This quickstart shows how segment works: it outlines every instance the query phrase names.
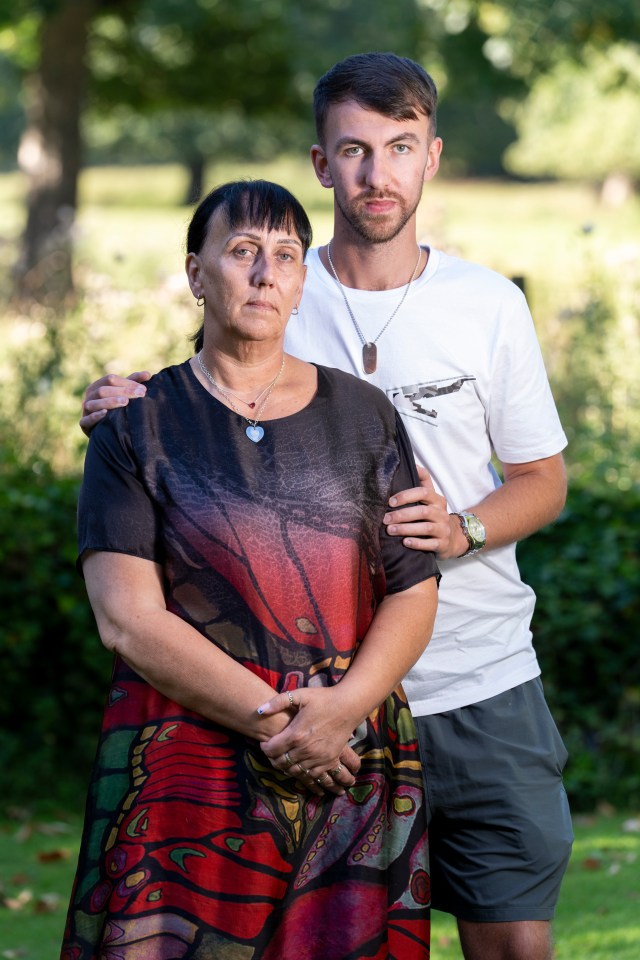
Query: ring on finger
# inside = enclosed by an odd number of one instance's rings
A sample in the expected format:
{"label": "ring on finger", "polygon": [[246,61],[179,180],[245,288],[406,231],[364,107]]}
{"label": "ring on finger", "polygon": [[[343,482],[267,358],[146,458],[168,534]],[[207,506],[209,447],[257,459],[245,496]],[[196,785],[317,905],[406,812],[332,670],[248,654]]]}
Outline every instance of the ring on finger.
{"label": "ring on finger", "polygon": [[298,762],[297,764],[299,768],[303,773],[304,774],[310,777],[311,775],[310,770],[309,770],[302,766],[302,764]]}
{"label": "ring on finger", "polygon": [[316,783],[321,786],[329,779],[328,773],[324,772],[320,777],[314,778],[316,779]]}
{"label": "ring on finger", "polygon": [[287,768],[291,767],[296,761],[293,761],[291,757],[290,756],[288,751],[285,751],[284,756],[285,761],[287,765]]}
{"label": "ring on finger", "polygon": [[329,770],[330,775],[335,779],[339,776],[343,768],[343,764],[339,762],[337,767],[333,769]]}
{"label": "ring on finger", "polygon": [[288,690],[286,692],[288,699],[290,708],[297,709],[297,705],[293,699],[292,691]]}

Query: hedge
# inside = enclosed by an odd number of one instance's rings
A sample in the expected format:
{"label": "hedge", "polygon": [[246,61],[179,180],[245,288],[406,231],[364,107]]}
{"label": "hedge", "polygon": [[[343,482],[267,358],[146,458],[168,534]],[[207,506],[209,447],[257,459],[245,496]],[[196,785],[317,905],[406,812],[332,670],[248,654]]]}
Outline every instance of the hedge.
{"label": "hedge", "polygon": [[[2,681],[0,721],[5,732],[0,740],[0,795],[16,802],[44,796],[81,806],[96,742],[110,668],[110,657],[101,647],[82,581],[75,571],[75,515],[78,477],[58,477],[42,466],[38,471],[0,460],[0,666]],[[538,599],[533,631],[549,701],[572,756],[565,776],[574,809],[591,809],[601,798],[628,808],[640,801],[639,732],[640,688],[637,673],[637,636],[640,573],[636,538],[640,525],[640,493],[599,495],[575,488],[559,521],[518,546],[518,556],[523,576],[535,588]]]}

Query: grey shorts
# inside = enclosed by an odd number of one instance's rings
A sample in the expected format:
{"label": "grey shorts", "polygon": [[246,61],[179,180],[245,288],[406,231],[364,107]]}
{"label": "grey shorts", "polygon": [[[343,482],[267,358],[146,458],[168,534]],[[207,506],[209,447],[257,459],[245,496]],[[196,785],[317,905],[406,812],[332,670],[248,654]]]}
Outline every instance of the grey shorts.
{"label": "grey shorts", "polygon": [[545,700],[539,677],[486,701],[440,714],[415,718],[424,770],[430,818],[429,835],[431,870],[432,906],[466,921],[484,922],[552,919],[561,882],[569,859],[573,837],[567,797],[561,778],[567,754]]}

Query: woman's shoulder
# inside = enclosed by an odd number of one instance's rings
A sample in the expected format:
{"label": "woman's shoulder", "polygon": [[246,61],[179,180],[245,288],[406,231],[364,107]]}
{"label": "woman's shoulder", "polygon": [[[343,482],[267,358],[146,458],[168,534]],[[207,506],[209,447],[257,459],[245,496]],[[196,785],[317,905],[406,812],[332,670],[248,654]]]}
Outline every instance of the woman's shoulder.
{"label": "woman's shoulder", "polygon": [[173,364],[168,366],[153,374],[146,384],[147,390],[147,395],[160,396],[177,390],[181,390],[188,387],[190,380],[190,361],[186,360],[178,364]]}
{"label": "woman's shoulder", "polygon": [[379,406],[381,410],[391,410],[395,409],[383,391],[375,385],[363,380],[352,374],[339,369],[322,365],[317,365],[319,374],[325,381],[329,390],[343,398],[347,398],[355,402],[362,402],[362,404]]}

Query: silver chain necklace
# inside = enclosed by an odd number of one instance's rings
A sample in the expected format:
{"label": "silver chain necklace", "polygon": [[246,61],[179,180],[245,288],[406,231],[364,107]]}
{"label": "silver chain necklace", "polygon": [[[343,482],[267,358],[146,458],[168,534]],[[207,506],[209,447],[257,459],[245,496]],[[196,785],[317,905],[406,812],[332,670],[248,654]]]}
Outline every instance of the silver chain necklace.
{"label": "silver chain necklace", "polygon": [[327,247],[327,253],[328,261],[343,298],[350,317],[362,343],[363,370],[365,374],[373,374],[377,368],[377,342],[388,327],[402,306],[408,294],[410,288],[415,278],[422,256],[422,249],[418,244],[418,258],[410,280],[406,286],[399,302],[380,331],[372,341],[367,341],[360,328],[347,297],[345,290],[338,276],[331,257],[331,240]]}
{"label": "silver chain necklace", "polygon": [[[247,421],[248,425],[245,431],[248,438],[254,443],[258,443],[264,435],[264,428],[259,423],[267,403],[273,390],[281,376],[285,365],[285,356],[283,355],[281,366],[276,376],[265,390],[267,391],[263,401],[259,408],[255,419],[250,419],[243,414],[235,405],[232,398],[234,396],[219,384],[205,365],[202,356],[202,350],[196,355],[203,374],[220,394],[225,397],[233,410],[237,414]],[[264,389],[259,396],[262,396]]]}

